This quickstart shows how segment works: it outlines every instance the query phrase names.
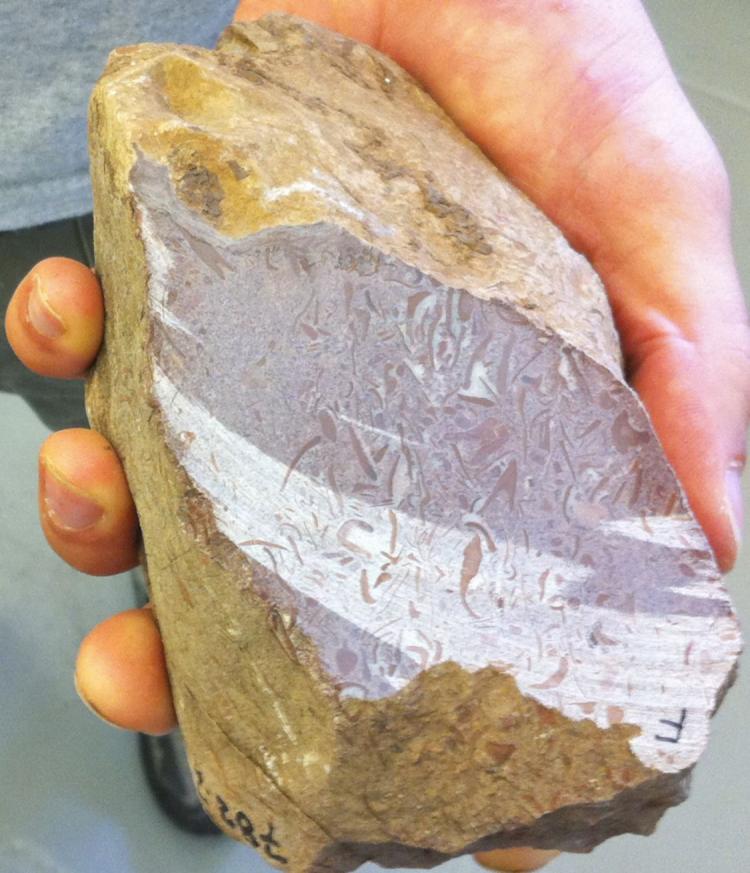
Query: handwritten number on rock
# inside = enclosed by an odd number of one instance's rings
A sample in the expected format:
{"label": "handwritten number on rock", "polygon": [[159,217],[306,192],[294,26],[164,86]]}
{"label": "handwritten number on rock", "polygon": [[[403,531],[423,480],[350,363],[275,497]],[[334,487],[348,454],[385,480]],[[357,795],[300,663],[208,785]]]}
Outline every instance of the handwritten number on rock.
{"label": "handwritten number on rock", "polygon": [[234,819],[239,826],[243,836],[254,848],[259,848],[260,844],[256,838],[253,824],[244,811],[239,811]]}
{"label": "handwritten number on rock", "polygon": [[266,834],[261,835],[260,839],[265,843],[265,852],[267,856],[281,863],[286,864],[288,859],[274,852],[271,847],[273,846],[279,848],[279,844],[273,836],[274,826],[269,823],[268,830]]}
{"label": "handwritten number on rock", "polygon": [[[233,829],[238,827],[245,841],[255,848],[260,849],[262,844],[266,856],[281,864],[288,864],[288,859],[274,850],[282,848],[274,835],[274,825],[269,822],[267,833],[257,835],[253,822],[243,810],[238,810],[235,815],[221,795],[213,794],[221,819],[228,828]],[[204,776],[201,770],[194,770],[197,792],[205,807],[211,806],[209,799],[204,793]]]}
{"label": "handwritten number on rock", "polygon": [[195,770],[196,785],[196,789],[199,797],[204,807],[207,807],[209,803],[208,799],[203,792],[204,774],[199,770]]}
{"label": "handwritten number on rock", "polygon": [[223,822],[232,829],[234,829],[236,825],[234,820],[226,815],[230,810],[222,796],[216,795],[216,801],[219,807],[219,811]]}

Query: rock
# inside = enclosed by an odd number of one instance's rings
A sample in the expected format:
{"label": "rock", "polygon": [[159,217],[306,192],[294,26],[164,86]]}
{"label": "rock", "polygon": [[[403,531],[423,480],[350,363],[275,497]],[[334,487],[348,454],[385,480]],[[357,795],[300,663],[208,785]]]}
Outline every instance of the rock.
{"label": "rock", "polygon": [[228,834],[255,846],[269,862],[294,871],[345,871],[371,858],[385,865],[430,866],[462,852],[517,845],[584,851],[621,832],[650,833],[665,808],[684,799],[688,775],[706,745],[710,717],[729,683],[740,648],[738,626],[711,552],[639,401],[623,379],[617,337],[602,285],[583,256],[465,138],[407,74],[375,51],[292,18],[274,16],[228,29],[215,50],[149,44],[116,50],[93,95],[90,116],[97,266],[107,298],[106,342],[87,390],[90,418],[120,452],[138,506],[152,596],[164,639],[179,718],[205,808]]}

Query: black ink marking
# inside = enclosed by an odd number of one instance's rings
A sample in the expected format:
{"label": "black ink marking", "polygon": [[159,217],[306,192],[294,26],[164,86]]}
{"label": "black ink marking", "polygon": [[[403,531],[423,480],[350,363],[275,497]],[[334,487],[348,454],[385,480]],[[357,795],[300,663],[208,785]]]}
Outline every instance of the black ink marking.
{"label": "black ink marking", "polygon": [[236,826],[235,821],[228,817],[229,808],[222,796],[216,795],[216,801],[219,807],[219,812],[222,820],[229,828],[234,829]]}
{"label": "black ink marking", "polygon": [[[258,835],[255,826],[245,811],[241,810],[234,813],[221,795],[213,794],[222,822],[231,830],[238,828],[245,842],[257,849],[263,848],[267,857],[281,864],[288,864],[288,859],[273,849],[281,849],[281,845],[274,836],[274,825],[269,822],[267,833]],[[210,805],[208,799],[203,792],[204,785],[204,773],[200,770],[195,770],[194,773],[197,792],[206,807]]]}
{"label": "black ink marking", "polygon": [[281,855],[273,851],[272,847],[280,848],[280,845],[273,835],[274,830],[274,826],[269,823],[267,833],[260,836],[261,841],[264,843],[266,855],[277,862],[284,864],[288,863],[288,859]]}
{"label": "black ink marking", "polygon": [[235,818],[236,823],[239,827],[242,834],[246,841],[256,848],[260,848],[260,844],[256,836],[254,826],[252,822],[244,811],[239,811]]}
{"label": "black ink marking", "polygon": [[209,802],[203,791],[204,776],[201,770],[195,770],[196,788],[197,793],[204,807],[208,805]]}
{"label": "black ink marking", "polygon": [[655,735],[655,739],[660,741],[672,743],[679,743],[687,718],[687,710],[682,708],[680,720],[677,722],[665,719],[660,719],[660,723],[675,729],[675,734],[672,736]]}

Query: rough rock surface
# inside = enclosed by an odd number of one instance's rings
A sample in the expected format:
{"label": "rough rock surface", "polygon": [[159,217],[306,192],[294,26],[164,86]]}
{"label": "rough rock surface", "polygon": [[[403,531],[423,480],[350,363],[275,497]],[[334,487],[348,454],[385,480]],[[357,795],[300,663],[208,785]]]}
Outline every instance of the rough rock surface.
{"label": "rough rock surface", "polygon": [[730,679],[740,646],[738,627],[714,559],[636,396],[623,381],[616,333],[600,281],[554,227],[503,178],[400,67],[370,49],[290,18],[275,16],[227,30],[215,52],[163,44],[115,50],[92,98],[90,118],[97,265],[107,297],[106,342],[87,392],[91,423],[110,437],[123,459],[140,514],[153,599],[165,642],[175,698],[197,783],[209,812],[226,832],[255,846],[271,863],[297,871],[352,869],[366,860],[424,867],[473,849],[521,844],[585,851],[615,833],[649,833],[665,808],[684,799],[688,774],[706,745],[709,719]]}

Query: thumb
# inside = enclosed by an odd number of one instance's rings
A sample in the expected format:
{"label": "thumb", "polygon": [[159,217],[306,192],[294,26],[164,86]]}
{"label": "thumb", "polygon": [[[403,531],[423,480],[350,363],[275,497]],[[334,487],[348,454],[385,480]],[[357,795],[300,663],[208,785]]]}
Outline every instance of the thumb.
{"label": "thumb", "polygon": [[[592,261],[605,280],[620,335],[629,379],[648,410],[658,436],[724,573],[732,568],[737,558],[743,521],[741,478],[746,458],[746,437],[750,413],[750,326],[732,249],[730,188],[726,176],[697,173],[668,163],[662,170],[669,176],[669,191],[648,201],[643,190],[638,193],[641,207],[626,236],[632,246],[629,254],[612,257],[612,251],[601,251]],[[640,189],[650,177],[644,174]]]}
{"label": "thumb", "polygon": [[[669,321],[651,311],[641,314],[641,323],[626,343],[626,355],[630,364],[630,379],[648,410],[665,451],[688,497],[692,509],[705,532],[723,572],[731,569],[737,558],[743,522],[741,478],[746,458],[746,434],[750,404],[750,338],[744,312],[737,312],[734,319],[717,319],[716,314],[695,312],[685,315],[681,320]],[[708,285],[703,298],[708,305],[716,303],[715,286]],[[728,295],[718,295],[724,300],[741,299],[738,291]],[[692,327],[698,320],[700,329]]]}

